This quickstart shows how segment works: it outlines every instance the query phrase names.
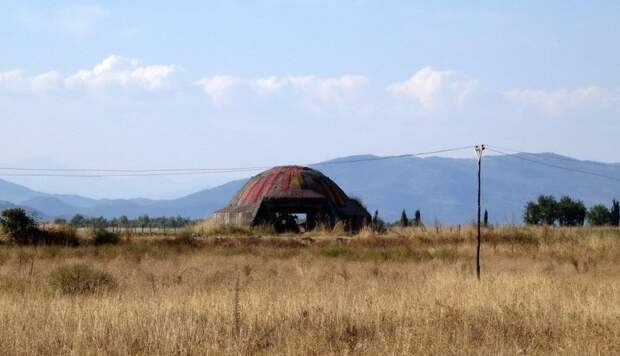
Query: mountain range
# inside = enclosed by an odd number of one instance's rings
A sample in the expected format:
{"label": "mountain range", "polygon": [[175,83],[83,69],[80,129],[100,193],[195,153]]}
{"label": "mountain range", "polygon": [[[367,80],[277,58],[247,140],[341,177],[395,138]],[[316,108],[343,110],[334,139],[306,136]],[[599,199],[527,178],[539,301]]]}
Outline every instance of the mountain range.
{"label": "mountain range", "polygon": [[[333,179],[348,195],[360,198],[372,214],[377,209],[380,216],[388,220],[396,220],[404,208],[411,217],[417,208],[421,211],[423,219],[427,224],[437,222],[451,224],[474,222],[476,197],[476,177],[477,171],[475,159],[431,157],[426,158],[410,157],[387,159],[370,155],[360,155],[341,158],[321,163],[314,167]],[[485,156],[482,162],[482,191],[483,209],[488,209],[491,223],[520,223],[524,204],[541,194],[566,195],[582,200],[589,206],[599,203],[609,205],[613,198],[620,197],[620,164],[584,161],[550,153],[521,153],[515,155]],[[0,179],[0,210],[18,206],[23,207],[44,220],[60,217],[68,218],[77,213],[89,216],[117,217],[123,215],[134,217],[144,214],[152,216],[183,216],[197,219],[209,216],[212,212],[226,204],[247,179],[237,180],[175,199],[164,200],[142,199],[96,199],[75,195],[43,193]]]}

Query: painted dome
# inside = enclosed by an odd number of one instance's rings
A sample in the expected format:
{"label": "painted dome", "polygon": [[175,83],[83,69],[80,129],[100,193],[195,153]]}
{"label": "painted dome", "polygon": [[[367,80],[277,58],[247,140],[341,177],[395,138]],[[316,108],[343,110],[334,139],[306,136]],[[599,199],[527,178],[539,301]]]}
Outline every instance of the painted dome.
{"label": "painted dome", "polygon": [[263,199],[280,198],[326,198],[332,206],[342,206],[348,199],[345,193],[330,179],[318,171],[310,168],[297,166],[282,166],[270,169],[250,179],[241,189],[229,204],[229,206],[241,207],[260,203]]}

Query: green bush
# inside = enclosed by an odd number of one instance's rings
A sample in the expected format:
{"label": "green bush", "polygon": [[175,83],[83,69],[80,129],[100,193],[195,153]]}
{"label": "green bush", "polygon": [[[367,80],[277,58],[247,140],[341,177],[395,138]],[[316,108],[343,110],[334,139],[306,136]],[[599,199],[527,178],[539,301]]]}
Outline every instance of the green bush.
{"label": "green bush", "polygon": [[90,266],[85,264],[76,264],[72,265],[60,266],[51,272],[48,279],[49,284],[53,291],[64,295],[93,294],[102,293],[116,288],[118,283],[114,276],[106,272],[96,270]]}
{"label": "green bush", "polygon": [[102,229],[96,229],[93,234],[93,240],[95,245],[97,246],[109,244],[118,244],[121,240],[119,234]]}

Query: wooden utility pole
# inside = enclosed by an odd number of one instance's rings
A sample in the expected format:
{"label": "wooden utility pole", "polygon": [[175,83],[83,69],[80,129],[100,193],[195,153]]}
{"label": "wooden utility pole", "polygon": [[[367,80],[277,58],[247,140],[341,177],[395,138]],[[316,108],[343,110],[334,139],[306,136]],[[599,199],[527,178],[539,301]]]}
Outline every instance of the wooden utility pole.
{"label": "wooden utility pole", "polygon": [[486,146],[482,145],[475,146],[475,151],[477,159],[478,166],[477,183],[477,238],[476,251],[476,275],[478,280],[480,280],[480,275],[481,271],[480,264],[480,258],[481,236],[481,168],[482,154]]}

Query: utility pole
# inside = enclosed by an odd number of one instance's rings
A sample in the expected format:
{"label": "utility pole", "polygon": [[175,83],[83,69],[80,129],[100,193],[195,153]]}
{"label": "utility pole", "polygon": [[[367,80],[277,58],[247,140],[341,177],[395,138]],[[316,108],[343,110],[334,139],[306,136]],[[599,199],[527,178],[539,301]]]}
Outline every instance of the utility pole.
{"label": "utility pole", "polygon": [[477,159],[478,166],[477,183],[477,233],[476,256],[476,276],[479,281],[480,279],[480,258],[481,236],[481,167],[482,155],[485,147],[482,143],[481,145],[475,145],[475,152]]}

